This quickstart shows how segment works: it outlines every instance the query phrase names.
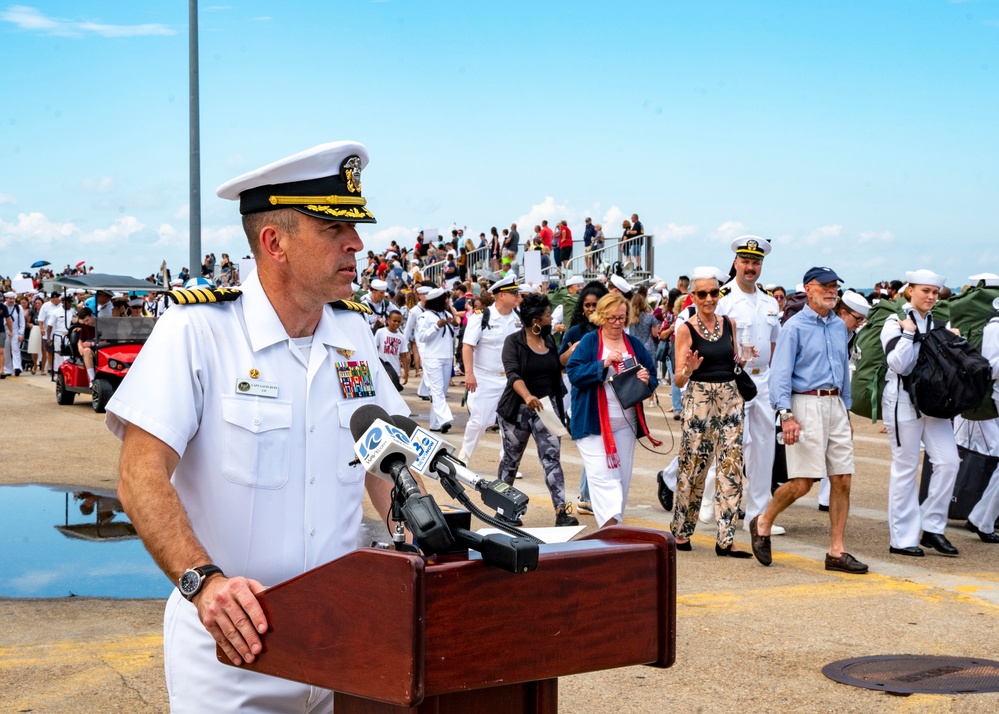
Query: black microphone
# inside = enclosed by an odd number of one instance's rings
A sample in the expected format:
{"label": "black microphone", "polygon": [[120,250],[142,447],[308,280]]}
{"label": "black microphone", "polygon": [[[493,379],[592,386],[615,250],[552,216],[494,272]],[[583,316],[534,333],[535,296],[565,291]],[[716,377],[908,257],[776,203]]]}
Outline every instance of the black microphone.
{"label": "black microphone", "polygon": [[407,435],[416,452],[416,459],[410,462],[414,470],[421,475],[433,478],[448,477],[472,488],[479,492],[483,502],[487,507],[492,508],[510,520],[516,520],[525,514],[530,497],[499,479],[490,481],[474,473],[447,451],[449,443],[434,434],[425,430],[410,418],[399,415],[389,417],[392,423]]}
{"label": "black microphone", "polygon": [[366,471],[393,483],[402,518],[412,532],[421,550],[428,555],[448,550],[455,540],[441,512],[432,495],[423,494],[407,464],[416,454],[415,450],[410,446],[407,435],[391,423],[391,417],[379,406],[370,404],[360,407],[352,416],[350,422],[351,434],[355,441],[354,449],[359,461]]}

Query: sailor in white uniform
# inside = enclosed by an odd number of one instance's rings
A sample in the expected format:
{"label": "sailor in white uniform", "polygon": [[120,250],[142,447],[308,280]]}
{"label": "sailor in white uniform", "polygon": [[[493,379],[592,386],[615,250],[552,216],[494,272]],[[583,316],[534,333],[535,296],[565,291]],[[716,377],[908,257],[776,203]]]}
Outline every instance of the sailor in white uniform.
{"label": "sailor in white uniform", "polygon": [[107,425],[123,441],[119,494],[130,519],[162,570],[180,586],[168,599],[164,621],[164,657],[171,712],[331,712],[332,692],[218,663],[217,642],[234,663],[255,661],[268,626],[255,595],[261,591],[354,550],[359,533],[365,489],[385,518],[391,485],[355,466],[350,417],[363,405],[378,404],[391,414],[407,414],[406,406],[380,365],[363,306],[345,301],[356,272],[355,254],[363,248],[354,223],[375,221],[359,191],[368,152],[354,141],[325,144],[253,171],[221,186],[219,197],[238,200],[257,270],[245,278],[241,290],[209,289],[214,303],[191,304],[190,291],[174,291],[178,303],[160,317],[156,328],[108,406]]}
{"label": "sailor in white uniform", "polygon": [[518,288],[514,276],[511,274],[493,283],[490,290],[496,300],[493,305],[468,317],[462,349],[469,416],[458,458],[465,462],[471,458],[478,443],[488,427],[495,423],[497,406],[507,382],[502,361],[502,350],[507,336],[521,329],[521,323],[516,307],[519,301]]}

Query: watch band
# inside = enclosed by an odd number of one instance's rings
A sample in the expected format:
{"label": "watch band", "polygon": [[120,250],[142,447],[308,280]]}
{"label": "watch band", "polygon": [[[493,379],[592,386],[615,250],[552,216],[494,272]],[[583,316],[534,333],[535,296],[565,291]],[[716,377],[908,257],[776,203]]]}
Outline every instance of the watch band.
{"label": "watch band", "polygon": [[221,568],[210,563],[202,566],[197,566],[186,571],[181,577],[178,582],[178,588],[183,596],[190,601],[201,591],[207,578],[215,574],[224,574]]}

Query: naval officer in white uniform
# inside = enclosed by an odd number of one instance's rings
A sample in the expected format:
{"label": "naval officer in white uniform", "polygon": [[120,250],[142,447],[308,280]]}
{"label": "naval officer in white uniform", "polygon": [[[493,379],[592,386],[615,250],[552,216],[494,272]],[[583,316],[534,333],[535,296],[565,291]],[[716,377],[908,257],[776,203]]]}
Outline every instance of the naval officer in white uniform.
{"label": "naval officer in white uniform", "polygon": [[391,414],[408,412],[381,366],[362,306],[347,302],[356,273],[355,254],[363,248],[354,224],[375,222],[361,195],[360,173],[367,163],[366,148],[352,141],[323,144],[234,179],[217,189],[219,197],[240,201],[243,224],[258,269],[244,280],[241,290],[210,290],[216,303],[187,305],[184,291],[176,292],[178,303],[165,313],[108,407],[107,426],[122,440],[119,497],[149,552],[178,588],[168,599],[164,621],[164,659],[172,712],[331,712],[332,692],[218,663],[215,654],[217,642],[234,664],[253,661],[262,652],[261,635],[268,627],[255,595],[262,590],[354,550],[360,527],[365,487],[382,516],[388,511],[390,485],[355,466],[349,422],[357,408],[376,403]]}
{"label": "naval officer in white uniform", "polygon": [[736,321],[738,339],[743,357],[747,359],[743,369],[751,375],[757,388],[757,397],[746,403],[744,408],[743,447],[746,479],[745,490],[745,524],[762,513],[770,501],[773,463],[775,454],[774,412],[770,405],[768,381],[771,356],[780,331],[779,308],[777,301],[757,285],[765,258],[771,250],[770,242],[761,237],[748,235],[735,239],[731,245],[734,255],[735,279],[728,285],[729,291],[718,301],[717,314],[731,317]]}
{"label": "naval officer in white uniform", "polygon": [[472,456],[479,441],[489,426],[496,422],[497,405],[507,382],[502,361],[502,350],[507,336],[522,328],[516,308],[519,302],[518,287],[512,273],[492,284],[490,291],[496,299],[493,305],[469,317],[465,331],[462,350],[469,416],[458,458],[465,462]]}

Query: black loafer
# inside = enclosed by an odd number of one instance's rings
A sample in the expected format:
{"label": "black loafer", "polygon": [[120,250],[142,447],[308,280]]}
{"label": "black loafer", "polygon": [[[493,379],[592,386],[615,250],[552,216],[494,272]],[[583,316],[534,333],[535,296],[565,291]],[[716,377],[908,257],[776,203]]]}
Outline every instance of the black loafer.
{"label": "black loafer", "polygon": [[772,562],[771,539],[769,535],[765,536],[759,535],[757,531],[757,523],[759,516],[755,516],[750,522],[751,545],[753,553],[757,560],[764,566],[769,566]]}
{"label": "black loafer", "polygon": [[890,547],[889,550],[891,554],[915,557],[923,557],[925,554],[921,548],[914,546],[912,547],[900,548]]}
{"label": "black loafer", "polygon": [[855,558],[849,553],[843,552],[839,557],[835,557],[827,553],[825,559],[825,570],[830,571],[841,572],[849,574],[866,574],[868,571],[868,566]]}
{"label": "black loafer", "polygon": [[731,545],[725,548],[721,548],[716,542],[715,549],[716,556],[723,557],[730,557],[738,559],[748,559],[753,557],[752,553],[745,551],[741,551],[733,550]]}
{"label": "black loafer", "polygon": [[676,549],[680,551],[692,551],[692,546],[689,540],[685,542],[676,542]]}
{"label": "black loafer", "polygon": [[930,548],[943,555],[954,556],[960,555],[958,549],[951,544],[943,534],[924,532],[919,545]]}
{"label": "black loafer", "polygon": [[994,532],[990,533],[984,533],[968,520],[965,525],[966,529],[976,534],[982,542],[994,544],[999,542],[999,533]]}
{"label": "black loafer", "polygon": [[817,509],[821,512],[828,512],[829,510],[829,506],[827,505],[819,504]]}
{"label": "black loafer", "polygon": [[657,475],[658,485],[658,500],[665,511],[672,512],[674,508],[674,493],[665,483],[662,476],[662,471]]}

